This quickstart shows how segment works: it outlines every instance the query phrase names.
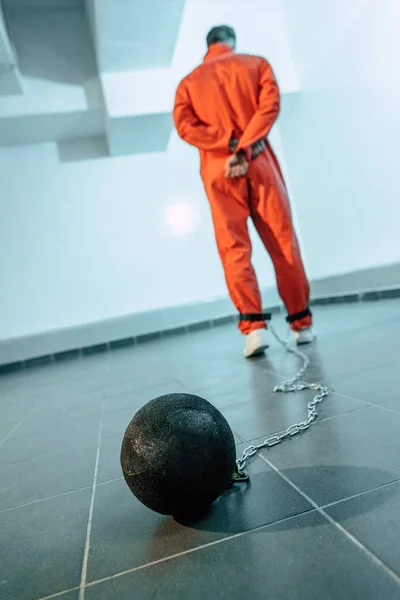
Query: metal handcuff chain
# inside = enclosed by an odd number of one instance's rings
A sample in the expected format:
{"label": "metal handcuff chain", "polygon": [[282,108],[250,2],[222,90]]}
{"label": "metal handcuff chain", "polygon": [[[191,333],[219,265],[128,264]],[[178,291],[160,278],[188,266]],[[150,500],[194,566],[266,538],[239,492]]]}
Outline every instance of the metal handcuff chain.
{"label": "metal handcuff chain", "polygon": [[307,404],[307,415],[304,421],[290,425],[287,429],[268,438],[258,445],[251,445],[245,449],[242,455],[237,461],[237,470],[233,476],[232,483],[237,483],[249,481],[250,477],[244,470],[248,460],[258,454],[260,450],[272,447],[279,444],[284,440],[293,437],[302,432],[306,431],[318,416],[317,407],[322,401],[330,395],[330,390],[324,385],[317,383],[308,383],[302,379],[310,365],[310,360],[308,356],[298,350],[282,339],[270,324],[269,329],[277,341],[290,353],[302,360],[302,366],[296,374],[291,378],[275,386],[273,390],[276,393],[291,393],[306,390],[310,390],[316,393],[315,397]]}

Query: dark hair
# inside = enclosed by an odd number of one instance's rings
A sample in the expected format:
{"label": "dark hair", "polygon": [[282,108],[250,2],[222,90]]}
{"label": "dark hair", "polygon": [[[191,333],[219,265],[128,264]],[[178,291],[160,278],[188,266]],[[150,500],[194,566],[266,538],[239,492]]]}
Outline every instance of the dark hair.
{"label": "dark hair", "polygon": [[206,38],[207,44],[208,47],[216,43],[223,43],[236,42],[236,34],[233,28],[229,26],[225,25],[219,25],[221,26],[216,26],[211,29],[208,34]]}

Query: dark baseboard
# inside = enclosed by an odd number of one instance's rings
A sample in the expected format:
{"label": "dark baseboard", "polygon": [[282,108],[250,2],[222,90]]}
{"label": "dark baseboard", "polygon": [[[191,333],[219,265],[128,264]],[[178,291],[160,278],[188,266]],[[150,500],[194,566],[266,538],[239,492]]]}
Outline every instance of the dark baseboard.
{"label": "dark baseboard", "polygon": [[[141,335],[124,337],[107,342],[103,342],[29,358],[29,359],[14,361],[0,365],[0,375],[10,374],[23,369],[30,369],[53,363],[58,363],[100,353],[109,352],[118,349],[131,347],[148,343],[152,341],[179,335],[185,335],[192,332],[209,329],[236,322],[238,317],[232,314],[213,319],[201,321],[186,325]],[[400,298],[400,286],[398,287],[384,288],[376,290],[369,290],[358,293],[354,292],[315,297],[311,299],[310,306],[326,306],[330,305],[377,301],[384,299],[393,299]],[[283,306],[276,305],[265,309],[272,314],[283,313]]]}

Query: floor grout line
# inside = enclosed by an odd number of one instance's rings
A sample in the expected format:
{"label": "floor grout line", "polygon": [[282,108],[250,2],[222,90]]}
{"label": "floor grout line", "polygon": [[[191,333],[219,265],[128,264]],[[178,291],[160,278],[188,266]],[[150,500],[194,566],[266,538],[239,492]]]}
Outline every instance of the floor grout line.
{"label": "floor grout line", "polygon": [[80,589],[79,586],[76,586],[76,587],[63,590],[62,592],[58,592],[54,594],[49,595],[44,597],[42,597],[38,600],[53,600],[53,599],[61,597],[66,594],[70,592],[77,591]]}
{"label": "floor grout line", "polygon": [[28,410],[24,417],[15,425],[11,429],[0,441],[0,447],[2,447],[8,440],[21,426],[29,417],[34,411],[36,408],[37,404],[33,404]]}
{"label": "floor grout line", "polygon": [[97,486],[98,487],[106,485],[119,481],[124,480],[124,478],[123,476],[115,478],[111,479],[110,479],[106,481],[101,482],[96,484]]}
{"label": "floor grout line", "polygon": [[[326,378],[347,378],[350,376],[361,376],[367,371],[393,366],[398,363],[398,359],[385,362],[385,363],[361,368],[356,371],[351,371],[344,373],[337,373],[325,375]],[[288,378],[285,374],[280,374],[274,369],[273,365],[268,365],[268,354],[264,361],[259,361],[262,370],[267,373],[276,377],[281,378],[279,377]],[[348,354],[335,353],[335,358],[344,360],[349,358]],[[326,357],[318,356],[318,359],[323,362],[331,360],[332,357]],[[312,352],[308,354],[311,362],[310,367],[315,357]],[[283,357],[288,355],[283,355]]]}
{"label": "floor grout line", "polygon": [[[400,415],[400,411],[398,410],[392,409],[388,407],[383,406],[378,404],[373,404],[371,405],[382,410],[397,414],[398,415]],[[398,400],[396,399],[398,398],[394,399],[392,400]],[[389,399],[388,403],[390,401]]]}
{"label": "floor grout line", "polygon": [[354,400],[360,402],[362,402],[369,406],[376,406],[371,402],[369,401],[358,397],[343,393],[342,392],[334,391],[333,393],[336,395],[346,399]]}
{"label": "floor grout line", "polygon": [[[169,556],[130,569],[87,583],[85,587],[92,587],[98,584],[103,583],[122,576],[148,568],[211,547],[272,527],[295,519],[302,515],[313,512],[318,512],[321,514],[356,545],[365,552],[377,563],[391,574],[399,584],[400,578],[392,570],[369,550],[361,544],[361,542],[325,513],[323,509],[356,497],[361,496],[377,489],[385,488],[400,482],[400,480],[391,482],[331,504],[320,507],[278,469],[271,463],[261,455],[258,456],[267,464],[292,487],[309,502],[313,509],[292,515],[264,525],[230,536]],[[40,598],[40,600],[50,600],[59,597],[68,592],[80,589],[79,587],[75,587],[56,594]]]}
{"label": "floor grout line", "polygon": [[[370,407],[379,408],[386,411],[393,412],[399,414],[399,411],[374,402],[369,401],[342,393],[338,392],[333,392],[337,395],[341,396],[341,397],[350,399],[365,403],[366,404]],[[400,398],[397,397],[386,400],[385,403],[397,400]]]}
{"label": "floor grout line", "polygon": [[[311,428],[329,421],[350,415],[357,412],[367,410],[367,409],[376,406],[371,404],[364,407],[359,407],[349,411],[321,419],[317,416],[316,420],[312,423]],[[274,432],[249,440],[246,440],[242,443],[249,445],[254,445],[261,440],[264,440],[266,437],[278,435],[283,432],[283,428]],[[298,433],[305,434],[308,430],[303,431]],[[329,396],[325,401],[329,402]],[[291,441],[288,438],[287,441]]]}
{"label": "floor grout line", "polygon": [[30,502],[11,507],[6,508],[0,510],[0,515],[4,513],[23,508],[51,500],[70,495],[91,488],[92,484],[83,487],[50,496],[43,498],[38,499]]}
{"label": "floor grout line", "polygon": [[297,518],[302,515],[317,511],[310,509],[290,516],[283,518],[273,522],[258,526],[252,529],[228,536],[175,554],[158,559],[149,563],[143,564],[91,582],[86,584],[86,587],[91,587],[123,576],[129,574],[149,568],[184,556],[192,554],[198,551],[222,544],[238,538],[258,532],[268,528]]}
{"label": "floor grout line", "polygon": [[46,452],[29,457],[21,458],[16,459],[18,460],[12,460],[6,464],[13,465],[18,465],[24,463],[32,462],[38,460],[38,461],[55,456],[72,452],[78,450],[84,451],[96,447],[94,443],[90,445],[78,445],[72,446],[68,448],[62,448],[50,452]]}
{"label": "floor grout line", "polygon": [[87,530],[81,574],[81,580],[79,590],[79,600],[84,600],[87,577],[88,560],[89,556],[91,535],[93,521],[95,497],[96,493],[100,453],[102,437],[104,401],[103,401],[98,436],[98,445],[95,464],[90,505],[88,519]]}
{"label": "floor grout line", "polygon": [[[92,487],[92,484],[57,494],[48,496],[26,503],[21,504],[3,509],[0,509],[0,514],[26,507],[39,503],[65,496],[79,492]],[[342,417],[351,413],[371,407],[380,408],[387,411],[399,414],[398,411],[365,401],[361,401],[368,405],[365,407],[361,407],[345,413],[330,416],[315,422],[315,425],[337,418]],[[267,435],[275,435],[272,433],[250,440],[244,440],[236,431],[235,433],[240,441],[235,445],[250,445],[262,439]],[[122,480],[123,476],[117,477],[98,483],[96,483],[97,487],[102,486]],[[358,399],[338,393],[338,395],[356,400]],[[396,480],[388,484],[383,484],[383,487],[396,482]],[[359,494],[361,495],[373,490],[368,490]],[[376,487],[371,489],[377,489],[381,486]],[[60,452],[65,452],[65,450],[61,450]],[[343,500],[352,498],[353,496],[350,497]],[[36,458],[42,458],[42,456]],[[355,498],[358,494],[354,496]]]}
{"label": "floor grout line", "polygon": [[25,418],[20,421],[20,422],[13,426],[9,432],[1,439],[0,443],[0,447],[4,445],[9,438],[19,429],[23,422],[24,422]]}
{"label": "floor grout line", "polygon": [[356,494],[350,496],[334,502],[329,503],[325,505],[321,506],[321,509],[329,508],[333,506],[338,505],[343,503],[363,496],[378,490],[384,489],[395,485],[400,483],[400,478],[399,478],[387,483],[376,486],[372,488]]}
{"label": "floor grout line", "polygon": [[[338,396],[363,403],[367,406],[360,406],[362,407],[355,408],[349,411],[326,417],[314,422],[316,423],[320,423],[329,419],[330,419],[346,415],[356,411],[371,407],[378,406],[372,403],[350,396],[336,392],[329,387],[330,393],[329,399],[332,396]],[[219,408],[220,411],[224,411],[239,406],[243,404],[248,404],[248,401],[243,401],[241,402],[236,402]],[[315,391],[311,390],[302,390],[302,392],[312,392],[315,396]],[[310,399],[304,399],[305,408]],[[271,394],[271,398],[277,397],[277,394]],[[215,403],[215,404],[218,409],[218,403]],[[329,402],[328,397],[325,401]],[[294,393],[292,397],[296,397]],[[267,402],[270,398],[266,399]],[[326,405],[324,403],[322,406]]]}
{"label": "floor grout line", "polygon": [[352,543],[358,547],[373,560],[376,564],[384,569],[391,578],[395,580],[398,585],[400,585],[400,576],[396,573],[377,556],[348,531],[339,523],[336,521],[327,513],[313,500],[293,482],[270,462],[270,461],[260,454],[260,458],[276,472],[281,477],[307,501],[328,521],[336,528],[344,534]]}
{"label": "floor grout line", "polygon": [[[362,406],[346,412],[341,413],[336,415],[332,415],[328,417],[322,419],[318,419],[318,416],[317,418],[313,424],[314,425],[319,425],[328,421],[336,419],[350,415],[357,412],[367,410],[367,409],[372,407],[373,406],[365,405],[367,406]],[[329,398],[328,396],[327,402],[329,402]]]}

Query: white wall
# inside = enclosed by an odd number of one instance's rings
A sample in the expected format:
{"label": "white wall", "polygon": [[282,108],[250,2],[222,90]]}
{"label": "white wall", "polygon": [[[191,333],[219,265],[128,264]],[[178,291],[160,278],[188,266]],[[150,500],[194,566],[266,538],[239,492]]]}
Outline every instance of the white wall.
{"label": "white wall", "polygon": [[[141,311],[210,299],[226,295],[225,283],[216,250],[208,206],[199,176],[197,152],[173,136],[168,153],[60,164],[53,144],[0,149],[0,179],[3,185],[0,200],[0,264],[1,284],[0,307],[0,340],[77,325]],[[262,285],[273,285],[274,278],[268,258],[257,242],[255,246],[255,261]]]}
{"label": "white wall", "polygon": [[17,97],[11,96],[0,96],[0,144],[27,144],[45,142],[79,136],[105,134],[104,104],[87,23],[82,10],[56,10],[54,11],[15,11],[10,14],[10,27],[16,50],[21,73],[24,93]]}
{"label": "white wall", "polygon": [[246,7],[247,14],[258,14],[258,19],[243,18],[243,0],[188,0],[183,13],[181,25],[171,64],[166,68],[153,68],[148,70],[134,69],[126,69],[103,73],[102,81],[109,114],[116,117],[164,112],[170,112],[177,85],[182,78],[202,61],[206,51],[205,40],[206,33],[215,23],[227,22],[237,30],[238,40],[238,51],[264,55],[270,60],[273,65],[282,93],[299,91],[299,83],[290,47],[290,42],[279,0],[264,0],[262,8],[258,0],[247,0]]}
{"label": "white wall", "polygon": [[1,2],[0,3],[0,95],[15,95],[20,94],[22,90],[18,70],[16,63],[16,58],[10,41],[4,14]]}
{"label": "white wall", "polygon": [[182,13],[186,0],[146,0],[146,3],[130,0],[95,0],[96,10],[96,30],[98,57],[100,67],[103,72],[111,72],[135,69],[150,69],[169,66],[171,61],[181,21]]}
{"label": "white wall", "polygon": [[96,0],[84,0],[84,8],[91,37],[93,46],[94,52],[97,58],[97,32],[96,27],[97,19]]}
{"label": "white wall", "polygon": [[386,0],[382,3],[370,0],[323,2],[319,0],[283,0],[293,50],[302,88],[301,96],[285,96],[281,126],[283,143],[310,275],[316,278],[400,261],[398,234],[400,218],[400,204],[397,197],[398,183],[398,140],[400,136],[400,105],[399,101],[400,79],[400,37],[398,33],[400,18],[400,3],[396,0]]}
{"label": "white wall", "polygon": [[14,58],[13,53],[9,39],[3,10],[1,3],[0,4],[0,65],[5,65],[14,62]]}
{"label": "white wall", "polygon": [[181,27],[176,46],[172,66],[180,77],[192,69],[202,60],[206,51],[205,44],[205,37],[209,29],[213,26],[224,23],[233,27],[237,34],[237,51],[265,56],[273,65],[282,90],[286,92],[299,90],[299,84],[296,69],[291,50],[290,41],[280,0],[199,0],[187,0],[182,20]]}
{"label": "white wall", "polygon": [[56,10],[68,8],[80,8],[82,5],[82,0],[2,0],[4,7],[10,10],[15,11],[38,10]]}
{"label": "white wall", "polygon": [[102,99],[99,87],[93,49],[83,12],[79,10],[63,10],[43,12],[15,12],[9,15],[10,24],[24,86],[24,94],[18,97],[0,97],[0,118],[28,115],[71,112],[102,108]]}

